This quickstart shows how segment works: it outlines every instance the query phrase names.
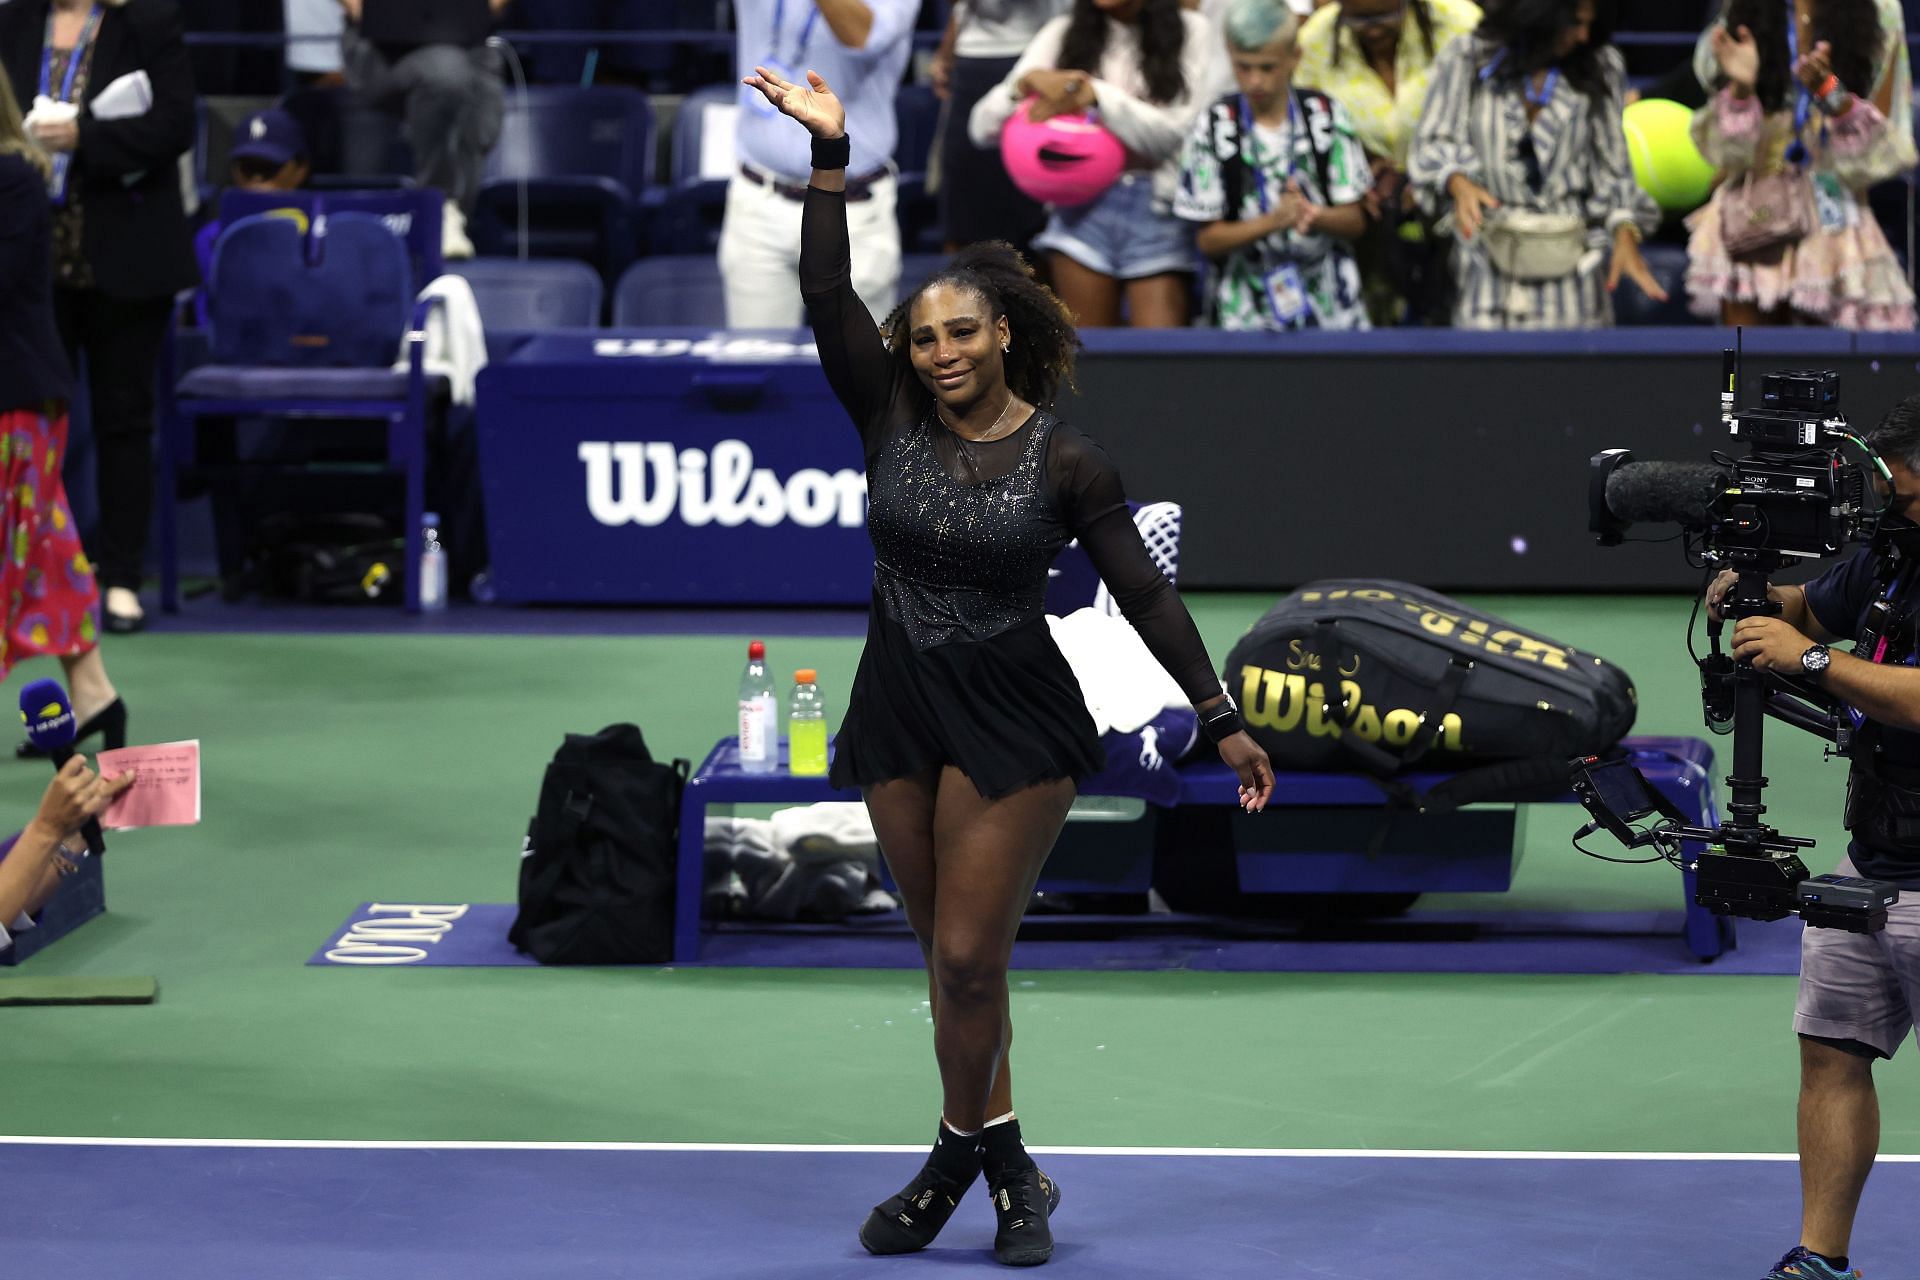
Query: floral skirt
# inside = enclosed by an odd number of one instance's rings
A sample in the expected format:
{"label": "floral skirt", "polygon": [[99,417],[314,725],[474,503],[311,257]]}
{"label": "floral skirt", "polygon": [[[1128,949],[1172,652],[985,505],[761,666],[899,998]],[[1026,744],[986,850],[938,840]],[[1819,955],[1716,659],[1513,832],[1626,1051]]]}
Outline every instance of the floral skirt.
{"label": "floral skirt", "polygon": [[4,474],[4,560],[0,562],[0,600],[5,600],[5,627],[0,633],[0,677],[20,660],[40,656],[71,656],[87,652],[97,645],[99,596],[92,566],[85,554],[66,498],[61,472],[69,423],[63,404],[0,412],[0,474]]}
{"label": "floral skirt", "polygon": [[1864,207],[1858,207],[1850,226],[1832,230],[1818,229],[1771,261],[1733,261],[1726,252],[1721,232],[1720,205],[1725,192],[1717,190],[1709,203],[1690,218],[1689,263],[1686,280],[1691,311],[1718,324],[1723,302],[1751,303],[1768,312],[1785,304],[1804,322],[1853,331],[1912,331],[1916,324],[1915,296],[1879,224]]}

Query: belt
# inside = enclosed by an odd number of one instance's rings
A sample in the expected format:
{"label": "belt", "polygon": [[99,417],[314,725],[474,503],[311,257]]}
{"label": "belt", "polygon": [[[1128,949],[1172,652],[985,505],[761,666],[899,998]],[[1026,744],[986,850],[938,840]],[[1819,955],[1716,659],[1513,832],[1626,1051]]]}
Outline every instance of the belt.
{"label": "belt", "polygon": [[[753,184],[767,187],[784,198],[798,202],[804,200],[808,183],[794,184],[784,182],[767,172],[743,163],[739,168],[740,175]],[[848,177],[845,186],[845,198],[850,204],[870,199],[874,185],[889,174],[885,168],[859,177]]]}

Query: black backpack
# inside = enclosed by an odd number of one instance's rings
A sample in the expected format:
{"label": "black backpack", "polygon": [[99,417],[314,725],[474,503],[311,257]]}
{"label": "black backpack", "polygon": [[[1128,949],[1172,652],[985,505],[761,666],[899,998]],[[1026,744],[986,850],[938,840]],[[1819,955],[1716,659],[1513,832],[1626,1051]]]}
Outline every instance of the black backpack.
{"label": "black backpack", "polygon": [[546,769],[535,816],[530,826],[519,877],[519,913],[508,935],[510,943],[546,964],[628,964],[665,962],[672,959],[678,820],[689,762],[655,763],[637,726],[617,723],[591,736],[569,734]]}
{"label": "black backpack", "polygon": [[1233,646],[1224,675],[1252,734],[1281,770],[1365,772],[1383,780],[1412,767],[1464,771],[1421,802],[1425,809],[1443,808],[1518,790],[1564,790],[1569,758],[1608,750],[1630,730],[1636,714],[1635,690],[1625,672],[1612,664],[1415,585],[1382,580],[1334,580],[1310,583],[1277,603]]}

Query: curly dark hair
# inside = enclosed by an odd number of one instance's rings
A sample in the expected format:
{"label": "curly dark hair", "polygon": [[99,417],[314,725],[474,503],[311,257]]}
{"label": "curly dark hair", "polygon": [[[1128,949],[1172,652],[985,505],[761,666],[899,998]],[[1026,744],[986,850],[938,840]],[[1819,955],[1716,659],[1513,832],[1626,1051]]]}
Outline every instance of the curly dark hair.
{"label": "curly dark hair", "polygon": [[[1411,14],[1420,33],[1424,49],[1429,60],[1435,56],[1434,29],[1433,20],[1427,0],[1406,0],[1406,9]],[[1334,42],[1330,64],[1336,67],[1341,65],[1344,44],[1345,24],[1335,20],[1334,27]]]}
{"label": "curly dark hair", "polygon": [[[1876,86],[1882,35],[1875,0],[1818,0],[1813,9],[1813,42],[1826,41],[1830,45],[1833,70],[1843,86],[1856,95],[1871,96]],[[1769,113],[1792,105],[1794,89],[1786,26],[1789,6],[1784,0],[1731,0],[1724,17],[1728,31],[1737,31],[1743,26],[1753,32],[1760,58],[1756,93]]]}
{"label": "curly dark hair", "polygon": [[[1487,0],[1478,34],[1495,48],[1498,64],[1491,77],[1497,82],[1515,83],[1556,65],[1568,84],[1599,104],[1607,92],[1600,52],[1611,44],[1615,20],[1616,0],[1593,0],[1594,16],[1587,41],[1562,58],[1556,56],[1556,45],[1563,33],[1575,23],[1580,0]],[[1482,73],[1492,62],[1482,63]]]}
{"label": "curly dark hair", "polygon": [[[1026,260],[1007,242],[995,241],[970,245],[961,250],[948,266],[924,282],[888,315],[882,326],[892,358],[911,374],[910,316],[914,303],[933,286],[946,283],[976,293],[987,304],[991,320],[1007,317],[1013,345],[1004,360],[1007,384],[1017,396],[1037,406],[1051,406],[1062,383],[1077,391],[1074,379],[1076,358],[1081,342],[1072,314],[1050,289],[1039,282]],[[912,382],[930,399],[916,376]]]}
{"label": "curly dark hair", "polygon": [[[1182,96],[1187,87],[1180,66],[1186,35],[1180,0],[1142,0],[1136,20],[1142,57],[1142,69],[1150,100],[1166,104]],[[1089,0],[1075,0],[1068,28],[1065,32],[1057,67],[1095,75],[1105,48],[1109,18]]]}

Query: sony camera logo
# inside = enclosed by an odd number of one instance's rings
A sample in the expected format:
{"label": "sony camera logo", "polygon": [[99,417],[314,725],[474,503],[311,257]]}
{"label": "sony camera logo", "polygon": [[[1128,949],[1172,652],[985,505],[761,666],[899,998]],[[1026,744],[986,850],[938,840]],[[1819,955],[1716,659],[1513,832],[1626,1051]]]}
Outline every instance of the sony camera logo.
{"label": "sony camera logo", "polygon": [[867,492],[864,473],[849,468],[833,472],[803,467],[783,481],[769,468],[755,466],[751,447],[742,440],[720,440],[710,452],[697,448],[676,449],[670,442],[580,442],[577,457],[585,465],[586,501],[592,517],[604,526],[660,526],[676,516],[683,525],[736,527],[749,522],[767,529],[788,522],[808,529],[826,526],[859,527],[865,523]]}

